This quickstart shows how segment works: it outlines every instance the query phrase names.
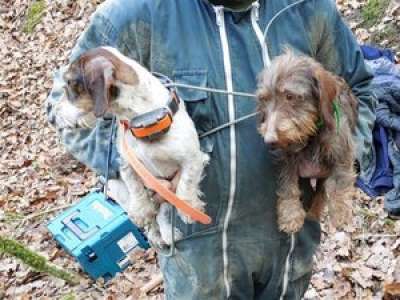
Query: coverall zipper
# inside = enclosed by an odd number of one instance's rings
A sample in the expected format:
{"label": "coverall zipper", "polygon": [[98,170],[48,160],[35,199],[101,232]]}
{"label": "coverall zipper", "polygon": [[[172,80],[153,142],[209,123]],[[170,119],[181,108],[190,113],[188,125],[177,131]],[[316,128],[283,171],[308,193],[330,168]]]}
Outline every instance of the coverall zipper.
{"label": "coverall zipper", "polygon": [[[236,137],[235,126],[234,124],[230,126],[230,184],[228,206],[223,225],[222,244],[223,250],[224,282],[226,290],[226,295],[228,299],[231,294],[231,289],[228,274],[229,260],[227,250],[228,252],[228,246],[227,233],[235,197],[236,187],[236,170],[237,166],[236,157]],[[229,46],[225,22],[224,9],[223,5],[215,7],[217,25],[218,25],[223,54],[223,56],[226,86],[228,92],[233,92],[232,68],[231,64]],[[235,120],[235,113],[234,96],[230,94],[228,97],[228,105],[229,121],[232,122]]]}
{"label": "coverall zipper", "polygon": [[[230,125],[230,186],[228,204],[228,208],[224,219],[222,239],[223,252],[224,282],[226,290],[226,295],[228,299],[231,294],[231,288],[228,275],[228,269],[229,265],[227,233],[233,207],[236,190],[236,170],[237,166],[236,157],[237,152],[236,145],[236,136],[235,125]],[[299,0],[278,12],[268,23],[264,32],[261,29],[258,23],[259,15],[259,9],[260,5],[257,0],[253,5],[251,15],[252,26],[262,49],[263,63],[265,67],[269,67],[271,63],[268,50],[266,39],[269,30],[274,21],[281,15],[289,9],[308,0]],[[216,6],[214,8],[216,15],[216,20],[219,30],[220,38],[222,47],[226,85],[227,92],[233,92],[232,64],[231,64],[229,46],[225,21],[224,6]],[[293,253],[295,245],[295,235],[292,233],[291,238],[290,248],[286,259],[285,266],[282,291],[279,299],[283,299],[286,295],[289,279],[291,257]],[[235,121],[235,112],[234,95],[228,94],[228,104],[229,122]]]}

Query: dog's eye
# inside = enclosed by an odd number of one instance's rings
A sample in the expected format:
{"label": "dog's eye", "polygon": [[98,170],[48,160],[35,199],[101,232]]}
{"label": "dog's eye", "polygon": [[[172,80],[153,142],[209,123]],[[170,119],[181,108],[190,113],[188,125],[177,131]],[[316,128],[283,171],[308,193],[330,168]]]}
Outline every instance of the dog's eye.
{"label": "dog's eye", "polygon": [[119,96],[120,92],[119,88],[117,86],[113,85],[110,88],[110,93],[111,99],[115,99]]}
{"label": "dog's eye", "polygon": [[297,97],[293,94],[291,93],[287,93],[285,94],[286,100],[291,101],[295,100],[296,98]]}
{"label": "dog's eye", "polygon": [[81,92],[81,87],[78,83],[77,80],[69,79],[67,81],[67,85],[73,90],[77,92]]}

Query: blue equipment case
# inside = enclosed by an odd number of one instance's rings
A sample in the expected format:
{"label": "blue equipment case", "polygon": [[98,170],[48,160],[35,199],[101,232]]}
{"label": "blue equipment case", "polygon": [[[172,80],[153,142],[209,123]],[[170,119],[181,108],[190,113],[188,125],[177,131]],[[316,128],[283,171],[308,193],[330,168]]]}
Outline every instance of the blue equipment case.
{"label": "blue equipment case", "polygon": [[84,271],[88,273],[91,278],[96,279],[103,277],[105,281],[109,280],[115,276],[117,272],[121,272],[131,264],[127,254],[137,247],[148,249],[150,246],[146,238],[139,228],[132,223],[128,217],[126,212],[115,202],[111,199],[107,199],[103,193],[94,192],[87,195],[81,201],[58,216],[48,224],[48,229],[60,245],[80,263]]}

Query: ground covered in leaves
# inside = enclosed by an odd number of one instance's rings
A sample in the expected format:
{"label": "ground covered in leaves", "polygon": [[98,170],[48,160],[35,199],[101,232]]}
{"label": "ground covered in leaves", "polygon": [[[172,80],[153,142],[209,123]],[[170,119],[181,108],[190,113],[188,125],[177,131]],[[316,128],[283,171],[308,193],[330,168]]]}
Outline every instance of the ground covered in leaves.
{"label": "ground covered in leaves", "polygon": [[[14,259],[0,254],[0,299],[111,299],[162,299],[162,286],[148,295],[141,295],[140,288],[158,271],[156,254],[152,251],[135,254],[135,264],[105,287],[101,282],[94,283],[84,274],[79,271],[79,266],[63,251],[58,248],[46,229],[46,221],[87,192],[96,185],[96,177],[64,151],[58,142],[55,132],[47,123],[43,105],[51,86],[52,71],[65,63],[69,51],[87,22],[89,16],[101,0],[14,1],[0,0],[0,59],[2,65],[0,75],[0,236],[14,238],[46,257],[51,262],[65,270],[78,273],[80,284],[74,287],[61,280],[33,271]],[[400,232],[400,223],[387,218],[383,210],[382,199],[370,199],[357,190],[354,194],[355,215],[353,226],[342,232],[329,232],[329,228],[324,228],[323,242],[316,258],[315,272],[306,299],[382,299],[384,288],[394,290],[399,287],[390,283],[400,282],[400,242],[397,238]],[[376,43],[400,51],[400,10],[398,1],[374,0],[337,0],[340,9],[360,41]]]}

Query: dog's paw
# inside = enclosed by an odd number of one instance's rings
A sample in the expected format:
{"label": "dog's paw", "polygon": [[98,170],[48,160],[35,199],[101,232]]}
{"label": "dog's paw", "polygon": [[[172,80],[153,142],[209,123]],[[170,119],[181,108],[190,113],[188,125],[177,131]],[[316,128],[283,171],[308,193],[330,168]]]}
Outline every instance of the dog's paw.
{"label": "dog's paw", "polygon": [[151,207],[142,207],[138,210],[135,210],[133,214],[129,214],[129,211],[128,213],[138,227],[144,227],[149,225],[156,216],[157,212],[157,211],[150,206]]}
{"label": "dog's paw", "polygon": [[[170,246],[175,240],[175,242],[180,240],[184,237],[183,236],[182,232],[178,229],[176,228],[172,229],[172,225],[168,225],[170,226],[166,226],[160,227],[158,230],[158,227],[152,226],[150,228],[147,232],[147,237],[151,243],[153,245],[159,248],[162,248],[166,246]],[[172,230],[174,230],[173,234]]]}
{"label": "dog's paw", "polygon": [[282,217],[279,221],[279,229],[284,232],[291,234],[291,233],[295,233],[301,230],[302,226],[303,227],[306,214],[305,213],[303,209],[303,212],[297,212],[291,216],[286,219],[283,220]]}
{"label": "dog's paw", "polygon": [[162,238],[160,232],[156,226],[149,226],[149,227],[146,231],[146,233],[147,237],[151,244],[157,246],[157,247],[162,246],[163,243]]}
{"label": "dog's paw", "polygon": [[[306,218],[306,213],[301,205],[297,207],[299,205],[292,205],[296,202],[286,201],[282,201],[285,202],[281,204],[278,209],[278,224],[280,231],[282,231],[291,234],[300,231],[304,224],[305,216]],[[291,207],[285,207],[289,205]]]}
{"label": "dog's paw", "polygon": [[178,241],[182,239],[183,238],[183,234],[182,233],[178,228],[173,228],[174,232],[172,234],[172,228],[169,228],[169,230],[161,230],[161,237],[163,241],[166,245],[170,245],[174,242],[172,241]]}
{"label": "dog's paw", "polygon": [[352,209],[351,195],[347,192],[343,192],[343,194],[336,195],[336,197],[329,198],[328,207],[328,211],[331,223],[335,228],[340,229],[344,229],[345,226],[351,225],[353,216]]}
{"label": "dog's paw", "polygon": [[353,216],[351,207],[345,210],[343,209],[338,209],[338,211],[331,213],[330,212],[330,217],[332,225],[336,228],[339,229],[345,229],[343,228],[351,224]]}

